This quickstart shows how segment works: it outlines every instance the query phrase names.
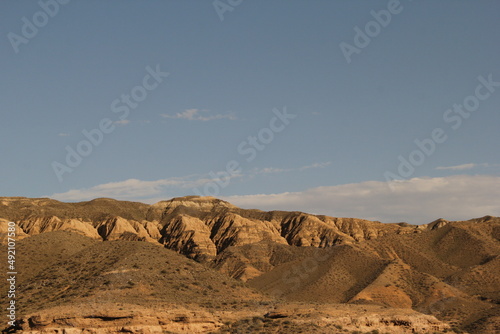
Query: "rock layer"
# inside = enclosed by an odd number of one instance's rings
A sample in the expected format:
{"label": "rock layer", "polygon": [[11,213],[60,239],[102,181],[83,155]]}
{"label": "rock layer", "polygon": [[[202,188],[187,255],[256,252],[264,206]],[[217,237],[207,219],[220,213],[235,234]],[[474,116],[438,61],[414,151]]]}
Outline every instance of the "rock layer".
{"label": "rock layer", "polygon": [[189,257],[202,261],[210,261],[230,247],[247,245],[265,241],[272,241],[280,244],[296,246],[328,247],[338,244],[351,243],[376,238],[387,234],[419,232],[417,227],[409,225],[386,224],[360,219],[319,216],[298,212],[267,212],[241,209],[227,202],[211,197],[188,196],[160,202],[150,205],[139,203],[117,201],[109,199],[97,199],[89,202],[73,203],[63,203],[48,199],[0,198],[0,218],[15,220],[25,233],[30,235],[59,230],[73,231],[92,238],[106,240],[115,240],[119,239],[158,242]]}

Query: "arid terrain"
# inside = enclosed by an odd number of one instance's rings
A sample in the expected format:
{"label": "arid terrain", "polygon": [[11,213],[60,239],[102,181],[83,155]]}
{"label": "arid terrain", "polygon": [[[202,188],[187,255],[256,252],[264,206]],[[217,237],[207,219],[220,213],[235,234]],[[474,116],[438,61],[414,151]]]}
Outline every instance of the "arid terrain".
{"label": "arid terrain", "polygon": [[[500,333],[500,218],[488,216],[464,221],[437,220],[425,225],[389,224],[353,218],[339,218],[296,212],[245,210],[216,198],[190,196],[159,202],[153,205],[102,198],[80,203],[65,203],[49,199],[0,197],[0,241],[4,249],[0,269],[3,274],[7,272],[6,239],[8,221],[16,222],[17,325],[8,329],[6,317],[2,315],[2,327],[5,333],[371,333]],[[0,301],[5,314],[8,286],[2,278]]]}

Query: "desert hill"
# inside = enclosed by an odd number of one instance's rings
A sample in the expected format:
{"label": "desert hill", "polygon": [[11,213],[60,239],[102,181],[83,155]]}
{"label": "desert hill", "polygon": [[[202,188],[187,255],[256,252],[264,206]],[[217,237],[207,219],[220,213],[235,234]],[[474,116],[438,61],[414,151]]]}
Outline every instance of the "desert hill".
{"label": "desert hill", "polygon": [[255,261],[244,257],[236,247],[247,246],[262,254],[263,249],[256,249],[267,243],[271,242],[273,250],[279,245],[305,247],[310,246],[323,248],[341,244],[349,244],[376,238],[389,234],[401,234],[421,232],[423,228],[406,224],[389,224],[353,218],[339,218],[295,212],[248,210],[239,208],[227,202],[211,197],[188,196],[159,202],[152,205],[101,198],[86,202],[74,203],[64,203],[50,199],[0,198],[0,218],[15,221],[21,229],[19,234],[35,235],[41,233],[61,230],[72,231],[99,240],[136,240],[162,244],[166,247],[198,261],[213,263],[221,270],[232,277],[246,280],[257,276],[288,259],[280,260],[280,256],[270,256],[267,260],[261,257]]}
{"label": "desert hill", "polygon": [[112,199],[104,198],[100,198],[85,202],[73,203],[66,203],[47,198],[4,197],[0,197],[0,216],[13,221],[24,219],[28,217],[45,217],[56,216],[62,219],[68,219],[75,218],[85,220],[99,220],[106,217],[115,216],[119,216],[128,219],[139,220],[146,219],[148,214],[152,215],[151,220],[158,219],[154,215],[154,210],[152,210],[150,205],[137,202],[119,201]]}
{"label": "desert hill", "polygon": [[52,199],[0,198],[0,218],[17,222],[24,232],[30,235],[59,230],[71,230],[96,239],[111,240],[123,239],[159,242],[191,258],[199,260],[211,260],[228,247],[251,244],[261,241],[272,241],[286,245],[301,246],[328,247],[336,244],[351,243],[375,238],[388,234],[403,234],[418,231],[417,227],[406,224],[388,224],[353,218],[340,218],[312,215],[300,212],[283,212],[279,211],[267,212],[241,209],[221,200],[210,197],[189,196],[160,202],[152,205],[108,199],[96,199],[88,202],[72,203],[63,203]]}
{"label": "desert hill", "polygon": [[[80,323],[99,327],[100,322],[115,321],[115,325],[120,325],[120,319],[134,318],[135,322],[142,326],[154,323],[153,327],[173,329],[183,328],[187,331],[210,330],[217,328],[221,321],[205,310],[217,310],[223,307],[242,312],[255,304],[267,305],[269,299],[237,281],[163,247],[144,242],[118,240],[107,242],[98,242],[91,238],[67,231],[56,231],[36,235],[18,242],[17,250],[19,255],[18,270],[18,313],[28,316],[18,325],[26,330],[38,327],[62,327],[57,317],[62,316]],[[88,316],[77,316],[83,309]],[[165,322],[160,324],[155,316]],[[169,312],[160,313],[161,309]]]}
{"label": "desert hill", "polygon": [[[474,333],[500,333],[500,218],[490,216],[457,222],[440,219],[425,225],[389,224],[353,218],[339,218],[296,212],[246,210],[216,198],[189,196],[159,202],[152,205],[106,199],[77,203],[64,203],[50,199],[0,198],[0,242],[4,242],[7,221],[15,221],[18,227],[19,275],[22,296],[19,300],[25,328],[61,328],[71,320],[80,327],[110,328],[127,327],[133,332],[148,331],[196,332],[219,331],[233,332],[261,328],[267,332],[318,332],[331,333],[373,328],[391,333],[440,332],[448,328],[433,317],[443,320],[459,331]],[[286,319],[272,322],[261,317],[272,309],[287,313]],[[347,312],[350,320],[344,319]]]}
{"label": "desert hill", "polygon": [[[455,325],[474,331],[476,327],[500,314],[499,300],[500,280],[500,245],[498,231],[500,227],[500,218],[488,217],[462,222],[452,222],[437,228],[431,228],[422,233],[402,235],[389,235],[357,244],[345,245],[319,250],[316,256],[290,262],[280,266],[250,281],[250,285],[263,291],[295,301],[320,300],[324,302],[354,303],[367,302],[390,307],[407,307],[429,314],[433,314]],[[299,271],[302,275],[292,274]]]}
{"label": "desert hill", "polygon": [[[254,300],[257,293],[243,287],[241,283],[163,247],[143,242],[121,240],[106,242],[97,242],[87,237],[65,231],[57,231],[37,235],[19,242],[19,252],[24,255],[17,266],[20,273],[20,303],[29,312],[35,311],[48,307],[62,306],[73,297],[83,297],[84,301],[115,302],[125,293],[129,301],[142,306],[152,306],[152,301],[161,300],[165,303],[206,305],[224,299],[227,303],[242,304],[247,300]],[[200,296],[194,300],[188,297],[199,292]],[[48,246],[48,251],[40,252],[40,249],[53,244],[57,246]]]}
{"label": "desert hill", "polygon": [[[103,242],[69,231],[54,231],[35,235],[19,241],[17,245],[19,279],[17,300],[19,320],[16,328],[4,329],[6,333],[214,333],[252,333],[256,331],[272,333],[339,333],[361,329],[384,328],[390,333],[410,333],[415,330],[444,330],[450,327],[433,317],[410,310],[390,309],[374,305],[347,305],[308,303],[289,303],[261,293],[242,282],[231,278],[206,266],[161,246],[146,242],[118,240]],[[5,303],[6,289],[2,286],[0,302]],[[0,270],[7,270],[2,262]]]}

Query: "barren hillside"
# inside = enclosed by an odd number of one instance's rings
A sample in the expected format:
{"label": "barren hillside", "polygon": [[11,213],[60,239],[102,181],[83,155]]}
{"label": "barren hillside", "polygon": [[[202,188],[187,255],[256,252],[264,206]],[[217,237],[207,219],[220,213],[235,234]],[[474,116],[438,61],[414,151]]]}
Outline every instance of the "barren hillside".
{"label": "barren hillside", "polygon": [[[64,203],[48,199],[0,198],[0,242],[5,242],[6,222],[15,221],[18,227],[17,239],[20,327],[35,332],[49,332],[66,328],[107,328],[108,333],[124,328],[133,332],[252,332],[258,329],[264,332],[306,332],[329,333],[374,329],[391,333],[440,332],[451,326],[454,330],[475,333],[494,333],[500,330],[500,218],[488,216],[467,221],[453,222],[439,219],[426,225],[389,224],[353,218],[339,218],[295,212],[246,210],[215,198],[190,196],[160,202],[153,205],[104,199],[78,203]],[[282,312],[283,318],[272,318],[272,312]]]}

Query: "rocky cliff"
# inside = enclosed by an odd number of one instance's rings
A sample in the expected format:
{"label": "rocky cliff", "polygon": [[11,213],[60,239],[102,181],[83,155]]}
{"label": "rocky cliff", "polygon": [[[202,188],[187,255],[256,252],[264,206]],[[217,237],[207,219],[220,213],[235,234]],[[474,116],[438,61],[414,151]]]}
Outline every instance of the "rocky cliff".
{"label": "rocky cliff", "polygon": [[[296,323],[302,330],[329,333],[337,326],[358,330],[380,329],[392,333],[439,331],[449,328],[425,312],[474,333],[487,333],[498,327],[500,272],[500,219],[490,216],[459,222],[438,219],[426,225],[414,226],[406,223],[388,224],[360,219],[332,217],[296,212],[246,210],[216,198],[189,196],[159,202],[153,205],[104,199],[78,203],[64,203],[48,199],[0,198],[0,242],[5,244],[8,221],[15,222],[19,249],[20,283],[25,311],[34,311],[23,317],[23,329],[28,333],[79,332],[75,326],[91,328],[90,332],[153,332],[163,330],[178,332],[221,331],[258,326],[267,323],[261,319],[268,298],[289,302],[320,303],[322,309],[332,303],[340,303],[361,310],[376,305],[379,315],[355,313],[348,319],[317,312],[307,321],[287,316],[289,323]],[[120,316],[112,306],[110,312],[74,312],[70,314],[56,313],[55,306],[76,300],[79,307],[90,300],[106,302],[126,301],[143,308],[160,301],[187,308],[191,315],[180,318],[171,315],[145,316],[131,306]],[[401,310],[386,317],[379,316],[383,309]],[[193,305],[184,306],[185,300],[203,309],[193,316]],[[225,313],[214,316],[212,310],[221,308]],[[248,303],[251,298],[265,304]],[[243,314],[233,315],[235,306]],[[290,324],[279,324],[286,332]],[[162,311],[171,307],[158,304]],[[226,325],[228,317],[234,324]],[[252,314],[252,320],[243,318]],[[261,313],[253,313],[257,307]]]}
{"label": "rocky cliff", "polygon": [[298,212],[267,212],[241,209],[227,202],[211,197],[202,197],[190,196],[159,202],[153,205],[102,199],[78,203],[64,203],[48,199],[0,198],[0,218],[15,221],[26,235],[62,230],[72,231],[95,239],[110,240],[138,240],[161,244],[191,258],[201,261],[211,261],[230,247],[234,247],[254,244],[264,241],[270,241],[280,244],[295,246],[329,247],[333,245],[363,241],[389,234],[401,234],[421,231],[416,227],[409,225],[386,224],[360,219],[319,216]]}

